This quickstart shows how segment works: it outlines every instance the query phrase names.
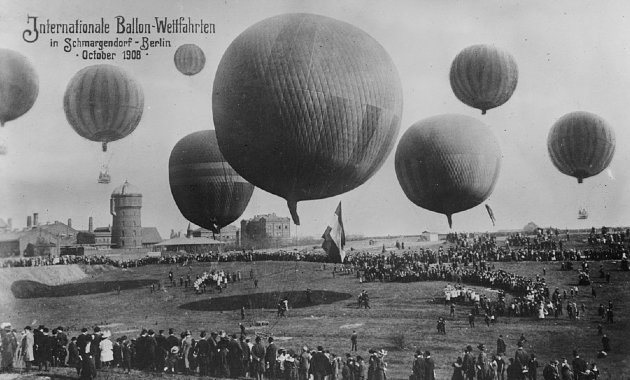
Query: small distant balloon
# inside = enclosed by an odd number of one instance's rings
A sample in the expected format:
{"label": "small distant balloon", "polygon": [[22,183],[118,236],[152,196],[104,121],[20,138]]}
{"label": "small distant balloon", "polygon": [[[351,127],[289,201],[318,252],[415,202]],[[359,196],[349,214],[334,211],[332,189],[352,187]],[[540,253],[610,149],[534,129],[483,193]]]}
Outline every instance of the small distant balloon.
{"label": "small distant balloon", "polygon": [[176,67],[182,74],[190,76],[197,74],[204,68],[206,60],[203,50],[198,46],[194,44],[185,44],[180,46],[179,46],[174,55],[174,62]]}
{"label": "small distant balloon", "polygon": [[37,98],[39,89],[39,82],[37,73],[26,57],[15,51],[8,49],[0,49],[0,126],[4,126],[6,122],[16,119],[30,110]]}
{"label": "small distant balloon", "polygon": [[582,183],[584,179],[598,174],[608,167],[615,153],[616,142],[614,130],[602,117],[592,113],[581,111],[569,113],[561,117],[552,127],[548,136],[547,147],[552,162],[559,171],[567,175],[577,178],[578,183]]}
{"label": "small distant balloon", "polygon": [[397,178],[406,196],[415,204],[425,209],[446,215],[450,227],[452,227],[452,214],[470,209],[480,204],[488,198],[493,190],[500,172],[502,156],[498,141],[489,127],[482,122],[468,116],[447,114],[437,116],[422,120],[412,125],[401,138],[396,151],[395,164]]}
{"label": "small distant balloon", "polygon": [[515,90],[518,80],[518,65],[510,53],[490,45],[473,45],[462,50],[453,61],[450,72],[450,81],[453,92],[460,101],[470,106],[481,110],[484,115],[487,110],[500,106],[509,100]]}

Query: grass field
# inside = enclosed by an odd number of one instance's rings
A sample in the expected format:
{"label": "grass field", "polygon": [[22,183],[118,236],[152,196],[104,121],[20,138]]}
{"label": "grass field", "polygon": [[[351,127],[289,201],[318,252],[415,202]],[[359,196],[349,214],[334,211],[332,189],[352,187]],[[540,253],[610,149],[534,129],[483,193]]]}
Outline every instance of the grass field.
{"label": "grass field", "polygon": [[[286,318],[277,319],[275,309],[248,309],[246,319],[247,333],[272,334],[282,347],[296,349],[305,344],[310,347],[321,345],[340,356],[349,351],[352,329],[359,333],[359,354],[365,357],[369,348],[387,349],[388,379],[408,379],[415,349],[430,350],[435,360],[437,379],[449,379],[452,373],[451,365],[469,343],[474,347],[483,342],[491,353],[495,350],[497,336],[502,333],[508,346],[508,355],[512,356],[521,332],[527,338],[526,349],[535,353],[542,367],[550,359],[571,358],[572,349],[578,349],[587,361],[593,361],[601,347],[601,336],[597,335],[597,306],[610,300],[614,303],[616,323],[603,325],[604,331],[611,339],[612,350],[606,359],[597,360],[603,379],[630,379],[630,272],[617,271],[618,263],[606,262],[603,267],[613,275],[610,284],[593,277],[597,296],[593,300],[590,287],[581,287],[575,302],[586,304],[586,316],[576,321],[567,320],[566,314],[558,319],[500,318],[496,325],[487,328],[479,317],[475,328],[469,328],[467,320],[468,307],[457,306],[455,319],[448,318],[449,308],[433,300],[442,296],[443,282],[393,283],[360,283],[356,277],[349,275],[332,275],[332,265],[298,262],[256,262],[248,263],[194,264],[190,267],[155,265],[138,268],[95,271],[88,267],[89,276],[73,284],[88,289],[99,283],[111,285],[113,281],[132,281],[139,284],[148,284],[144,280],[160,281],[163,285],[161,290],[152,293],[148,286],[96,294],[44,298],[8,299],[0,310],[0,321],[10,321],[18,328],[28,325],[69,326],[72,337],[84,326],[99,325],[113,332],[114,338],[123,335],[137,335],[141,328],[191,330],[195,338],[203,328],[207,331],[220,330],[237,333],[240,320],[239,307],[220,307],[230,295],[240,302],[256,294],[268,304],[273,304],[281,293],[299,294],[309,287],[314,291],[346,293],[353,297],[307,307],[290,309]],[[244,280],[228,286],[221,294],[217,292],[198,295],[181,287],[171,287],[167,280],[168,271],[172,270],[176,278],[196,275],[211,269],[242,272]],[[496,268],[527,276],[542,275],[544,266],[547,273],[545,277],[552,291],[557,286],[561,291],[577,284],[577,271],[559,271],[559,263],[522,262],[518,263],[495,263]],[[371,310],[357,309],[356,297],[363,288],[370,294]],[[437,335],[436,322],[439,316],[447,318],[446,335]],[[259,280],[258,290],[248,277],[251,269]],[[186,308],[179,306],[195,303],[213,307]],[[256,327],[254,321],[269,320],[270,326]],[[591,263],[595,277],[600,263]],[[137,378],[138,374],[126,378]]]}

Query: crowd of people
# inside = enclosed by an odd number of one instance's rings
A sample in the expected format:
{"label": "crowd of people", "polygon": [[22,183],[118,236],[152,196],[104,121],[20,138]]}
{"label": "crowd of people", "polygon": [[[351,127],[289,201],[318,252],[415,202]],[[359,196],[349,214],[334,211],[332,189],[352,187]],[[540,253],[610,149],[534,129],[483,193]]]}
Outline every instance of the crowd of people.
{"label": "crowd of people", "polygon": [[[351,336],[350,354],[338,355],[318,346],[315,350],[304,345],[298,349],[287,349],[276,344],[273,337],[254,336],[252,341],[242,328],[240,336],[222,331],[200,331],[195,337],[189,329],[176,335],[174,329],[156,331],[143,329],[138,336],[129,337],[125,335],[113,339],[110,331],[94,327],[91,333],[84,327],[78,335],[70,338],[62,326],[50,330],[42,325],[34,329],[27,325],[20,334],[7,323],[0,325],[1,371],[14,372],[18,366],[28,373],[36,365],[39,371],[49,371],[51,367],[73,367],[80,379],[95,379],[99,373],[131,373],[136,370],[154,374],[173,373],[224,378],[247,378],[281,380],[385,380],[387,376],[386,350],[367,350],[364,358],[358,354],[356,330]],[[544,380],[596,380],[600,374],[596,362],[587,363],[575,349],[571,363],[565,358],[542,363],[525,349],[526,337],[521,333],[513,356],[508,354],[508,345],[501,334],[496,341],[496,350],[488,350],[483,342],[477,345],[477,354],[469,344],[452,364],[452,380],[535,380],[541,371]],[[428,350],[416,349],[410,375],[410,380],[435,380],[435,362]],[[609,339],[604,335],[602,339],[604,347],[599,356],[604,358],[610,347]]]}
{"label": "crowd of people", "polygon": [[[272,335],[265,339],[260,335],[256,335],[252,342],[241,327],[240,337],[235,334],[229,335],[224,331],[200,332],[195,338],[189,329],[178,334],[171,328],[166,332],[141,329],[139,336],[129,337],[125,335],[113,339],[110,331],[95,327],[91,333],[87,328],[82,328],[81,333],[69,339],[67,334],[61,326],[50,330],[42,325],[34,329],[26,325],[21,335],[6,322],[2,327],[2,368],[2,372],[12,372],[18,366],[28,373],[35,366],[41,371],[49,371],[51,367],[73,367],[80,379],[95,379],[99,371],[127,373],[136,370],[157,374],[166,373],[233,378],[245,377],[260,379],[295,380],[322,379],[367,380],[384,380],[386,368],[385,357],[387,351],[371,349],[366,352],[365,359],[360,355],[337,355],[319,346],[314,350],[304,346],[296,350],[284,348],[276,344]],[[355,333],[351,350],[357,351]]]}

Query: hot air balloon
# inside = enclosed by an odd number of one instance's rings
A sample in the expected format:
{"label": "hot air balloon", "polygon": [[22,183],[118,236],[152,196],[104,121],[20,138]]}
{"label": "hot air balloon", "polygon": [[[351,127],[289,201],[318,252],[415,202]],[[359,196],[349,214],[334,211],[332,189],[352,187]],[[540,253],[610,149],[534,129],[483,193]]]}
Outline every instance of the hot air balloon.
{"label": "hot air balloon", "polygon": [[473,45],[462,50],[453,61],[450,72],[450,81],[453,92],[460,101],[470,106],[481,110],[484,115],[487,110],[500,106],[509,100],[517,86],[518,78],[518,67],[513,57],[507,52],[490,45]]}
{"label": "hot air balloon", "polygon": [[198,46],[194,44],[185,44],[180,46],[179,46],[174,55],[174,62],[176,67],[182,74],[190,76],[199,73],[204,68],[206,59],[203,50]]}
{"label": "hot air balloon", "polygon": [[401,138],[396,151],[395,160],[395,167],[398,180],[405,194],[414,204],[431,211],[446,214],[450,228],[452,226],[452,214],[472,208],[480,204],[489,197],[493,190],[499,175],[502,156],[498,141],[488,126],[472,117],[450,114],[437,116],[422,120],[412,125]]}
{"label": "hot air balloon", "polygon": [[320,199],[342,194],[363,184],[380,168],[393,147],[399,128],[402,105],[401,83],[395,66],[385,49],[365,32],[351,25],[331,18],[309,14],[286,14],[264,20],[248,28],[233,41],[221,59],[214,81],[212,105],[219,146],[226,159],[237,172],[255,186],[286,199],[294,222],[298,225],[297,201]]}
{"label": "hot air balloon", "polygon": [[[107,152],[107,144],[125,137],[132,133],[140,122],[143,113],[144,97],[141,86],[128,74],[121,68],[105,64],[100,64],[87,67],[79,71],[70,81],[66,89],[64,97],[64,108],[67,120],[76,132],[81,136],[89,140],[102,143],[103,152]],[[100,183],[109,183],[109,176],[106,162],[99,178]]]}
{"label": "hot air balloon", "polygon": [[[21,54],[15,51],[7,49],[0,49],[0,128],[7,122],[16,119],[26,113],[33,105],[38,96],[39,86],[38,76],[28,59]],[[6,153],[6,146],[0,146],[0,154]]]}
{"label": "hot air balloon", "polygon": [[561,117],[552,127],[549,133],[547,142],[548,152],[555,167],[564,174],[578,178],[578,183],[582,183],[584,179],[598,174],[608,167],[613,157],[615,150],[615,136],[614,131],[604,119],[597,115],[589,112],[578,111],[569,113]]}
{"label": "hot air balloon", "polygon": [[172,150],[169,161],[169,181],[172,195],[180,211],[186,219],[195,224],[218,233],[222,227],[229,225],[240,217],[248,204],[255,187],[249,183],[236,173],[223,157],[218,147],[215,130],[205,130],[190,134],[180,140]]}

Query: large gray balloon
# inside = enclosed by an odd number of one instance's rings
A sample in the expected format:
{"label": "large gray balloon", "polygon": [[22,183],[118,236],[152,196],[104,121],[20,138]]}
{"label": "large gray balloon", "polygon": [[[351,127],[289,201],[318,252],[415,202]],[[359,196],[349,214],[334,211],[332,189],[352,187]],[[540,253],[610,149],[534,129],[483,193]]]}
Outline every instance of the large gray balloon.
{"label": "large gray balloon", "polygon": [[326,17],[309,14],[286,14],[264,20],[247,29],[233,41],[221,59],[215,78],[213,92],[213,115],[220,149],[227,160],[236,171],[255,186],[287,199],[294,223],[299,224],[296,206],[298,201],[325,198],[341,194],[362,185],[380,168],[393,147],[398,133],[402,108],[402,89],[397,70],[385,49],[365,32],[347,23]]}
{"label": "large gray balloon", "polygon": [[493,190],[499,175],[502,157],[499,143],[489,127],[475,119],[467,116],[450,114],[432,117],[413,124],[403,135],[396,150],[395,163],[396,173],[400,184],[407,197],[415,204],[425,209],[447,215],[449,227],[452,227],[452,214],[472,208],[480,204],[489,197]]}

